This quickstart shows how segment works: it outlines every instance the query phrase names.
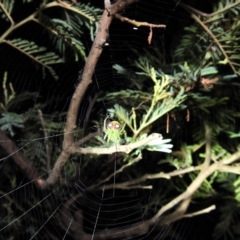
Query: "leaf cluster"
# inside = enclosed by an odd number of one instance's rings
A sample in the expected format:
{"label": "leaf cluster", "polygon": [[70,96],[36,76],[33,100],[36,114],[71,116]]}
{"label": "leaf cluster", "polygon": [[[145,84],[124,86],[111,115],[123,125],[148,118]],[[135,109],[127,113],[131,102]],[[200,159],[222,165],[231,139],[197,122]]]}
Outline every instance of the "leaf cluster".
{"label": "leaf cluster", "polygon": [[[56,1],[42,1],[38,7],[34,7],[35,10],[28,16],[22,19],[18,22],[14,21],[15,15],[13,10],[18,7],[15,0],[9,1],[2,1],[0,5],[0,19],[5,22],[6,28],[3,32],[0,32],[0,44],[6,44],[20,53],[23,54],[44,70],[48,70],[55,79],[59,79],[52,65],[65,62],[65,56],[67,51],[71,50],[75,57],[76,62],[81,57],[86,58],[84,45],[81,39],[83,35],[83,30],[86,29],[90,32],[90,37],[93,39],[95,32],[100,11],[88,4],[73,5],[72,3],[66,2],[59,3]],[[38,39],[28,39],[23,36],[16,37],[16,35],[11,34],[19,28],[28,27],[30,22],[32,22],[39,26],[52,43],[51,50],[50,47],[40,43]],[[56,17],[47,10],[53,8],[60,8],[63,13]],[[25,7],[32,6],[32,1],[25,1]],[[31,36],[38,35],[36,27],[36,33],[33,32],[34,28],[31,28]]]}
{"label": "leaf cluster", "polygon": [[[156,123],[162,121],[163,116],[170,116],[169,124],[177,123],[177,119],[185,119],[176,131],[181,132],[187,137],[181,139],[182,135],[175,138],[175,132],[170,132],[175,150],[168,156],[160,159],[149,153],[145,159],[150,159],[149,164],[154,166],[151,171],[157,171],[153,162],[158,163],[159,171],[170,172],[174,170],[179,171],[186,169],[195,169],[170,180],[164,191],[168,193],[165,199],[172,199],[173,189],[181,193],[195,180],[199,173],[201,165],[207,157],[205,147],[207,143],[206,138],[205,125],[207,124],[211,130],[211,163],[217,162],[224,158],[230,157],[232,153],[239,149],[239,141],[235,138],[239,136],[239,77],[240,70],[239,53],[239,27],[240,1],[224,0],[214,5],[212,14],[191,13],[195,23],[185,28],[186,32],[176,49],[173,58],[174,63],[166,67],[166,61],[162,58],[157,58],[151,49],[140,53],[134,52],[136,57],[135,61],[130,60],[131,69],[127,69],[119,65],[113,66],[117,73],[125,76],[130,82],[131,88],[115,92],[108,93],[102,98],[110,103],[117,102],[108,112],[113,119],[125,124],[128,133],[133,134],[131,139],[138,138],[156,129]],[[217,171],[205,180],[193,196],[192,204],[215,202],[218,197],[218,203],[223,206],[217,213],[219,217],[213,235],[214,239],[239,239],[239,233],[239,181],[239,168],[238,163],[225,169],[226,173]],[[153,197],[159,197],[157,191],[153,191]],[[226,207],[228,197],[232,203]],[[155,53],[161,50],[154,46]],[[162,198],[159,205],[163,204],[164,200]],[[234,178],[230,182],[229,175]],[[159,183],[151,181],[154,185]]]}
{"label": "leaf cluster", "polygon": [[238,17],[240,13],[240,5],[239,1],[231,0],[223,0],[214,5],[212,14],[198,14],[192,13],[192,18],[196,21],[192,25],[185,28],[186,33],[182,38],[175,52],[174,62],[180,62],[185,59],[193,66],[199,70],[200,69],[215,65],[220,68],[225,65],[230,67],[233,73],[239,75],[240,73],[239,51],[240,36],[239,19]]}
{"label": "leaf cluster", "polygon": [[[171,90],[172,82],[172,76],[166,75],[160,70],[156,70],[150,66],[148,61],[144,58],[140,58],[139,61],[136,61],[136,65],[141,71],[135,73],[142,76],[152,83],[151,85],[151,89],[145,92],[137,90],[129,89],[123,90],[118,92],[108,93],[103,99],[107,101],[112,99],[115,97],[122,99],[125,104],[124,99],[131,99],[131,106],[128,106],[129,112],[125,108],[118,104],[115,104],[113,109],[109,109],[110,115],[117,117],[117,119],[124,123],[131,131],[134,139],[142,134],[149,132],[151,125],[163,116],[175,108],[180,107],[186,96],[184,92],[184,88],[179,86],[179,89],[175,92]],[[118,70],[118,65],[114,67]]]}

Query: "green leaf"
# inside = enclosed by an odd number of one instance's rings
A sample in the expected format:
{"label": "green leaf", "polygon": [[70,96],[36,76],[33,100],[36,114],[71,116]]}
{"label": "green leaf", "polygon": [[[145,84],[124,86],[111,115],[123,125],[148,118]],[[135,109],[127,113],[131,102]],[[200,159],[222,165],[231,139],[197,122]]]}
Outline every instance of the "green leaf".
{"label": "green leaf", "polygon": [[0,118],[0,127],[4,132],[8,131],[12,137],[13,136],[15,135],[15,134],[13,130],[13,127],[22,128],[24,128],[24,119],[22,115],[14,113],[9,112],[7,113],[2,113],[2,118]]}
{"label": "green leaf", "polygon": [[201,69],[201,76],[211,75],[219,73],[218,72],[218,71],[216,67],[212,66],[213,67],[208,67]]}
{"label": "green leaf", "polygon": [[115,104],[114,107],[116,116],[120,119],[121,119],[123,123],[127,123],[125,124],[130,127],[132,129],[133,129],[132,124],[132,119],[130,118],[128,113],[127,110],[120,106],[121,105]]}
{"label": "green leaf", "polygon": [[35,42],[30,41],[21,39],[19,38],[20,39],[7,40],[3,41],[6,43],[31,59],[36,63],[38,64],[49,71],[55,79],[59,79],[56,73],[52,67],[50,67],[50,65],[64,62],[64,61],[60,56],[53,52],[48,52],[46,48],[38,46]]}

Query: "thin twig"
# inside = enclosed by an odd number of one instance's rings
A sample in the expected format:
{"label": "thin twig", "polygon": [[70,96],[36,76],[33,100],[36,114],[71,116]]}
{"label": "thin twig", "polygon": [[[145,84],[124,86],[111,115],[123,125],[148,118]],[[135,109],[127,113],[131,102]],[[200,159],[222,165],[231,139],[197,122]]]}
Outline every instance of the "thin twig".
{"label": "thin twig", "polygon": [[222,13],[227,11],[231,9],[233,9],[238,5],[240,4],[240,1],[238,0],[235,2],[234,1],[231,5],[230,3],[228,4],[222,9],[218,11],[216,11],[208,15],[208,17],[212,17],[216,15],[220,16]]}
{"label": "thin twig", "polygon": [[202,12],[186,4],[182,3],[182,1],[179,2],[178,0],[173,0],[174,2],[179,3],[179,5],[183,7],[184,9],[190,13],[194,13],[203,17],[208,18],[212,15],[204,12]]}
{"label": "thin twig", "polygon": [[[124,165],[119,169],[113,173],[108,176],[108,177],[96,184],[90,187],[90,189],[94,189],[106,182],[110,180],[113,176],[115,176],[119,173],[121,172],[126,168],[132,165],[134,163],[130,162]],[[140,154],[132,161],[135,163],[142,159],[142,154]],[[104,188],[105,189],[106,189],[105,185]],[[100,188],[102,188],[101,186]]]}
{"label": "thin twig", "polygon": [[134,184],[142,182],[153,179],[157,179],[162,178],[169,179],[172,177],[182,175],[191,172],[196,171],[200,171],[198,170],[202,169],[202,165],[201,165],[194,167],[192,166],[188,168],[179,170],[173,171],[169,173],[164,173],[162,172],[154,174],[146,174],[139,178],[127,181],[122,183],[112,185],[104,185],[105,189],[111,189],[111,188],[116,186],[116,188],[123,189],[123,188],[125,189],[129,187],[130,185],[134,185],[135,186]]}
{"label": "thin twig", "polygon": [[3,3],[0,2],[0,6],[2,9],[4,13],[5,13],[11,24],[12,27],[14,24],[14,20],[13,19],[6,9]]}
{"label": "thin twig", "polygon": [[211,211],[216,209],[216,206],[215,205],[211,205],[211,206],[206,208],[199,211],[198,211],[191,213],[183,215],[182,218],[191,218],[195,216],[203,214],[208,213]]}
{"label": "thin twig", "polygon": [[130,19],[126,17],[124,17],[117,13],[116,15],[115,13],[115,17],[123,22],[126,22],[133,25],[137,27],[141,27],[145,26],[143,27],[156,28],[164,28],[167,26],[164,24],[154,24],[146,22],[141,22]]}
{"label": "thin twig", "polygon": [[[164,225],[169,224],[173,221],[180,220],[176,217],[171,219],[169,218],[171,215],[168,216],[168,218],[162,216],[162,214],[169,210],[181,202],[180,206],[179,211],[184,212],[189,200],[193,194],[201,185],[204,180],[215,171],[218,171],[224,164],[228,164],[232,163],[240,158],[240,150],[231,156],[223,159],[218,162],[214,163],[206,169],[201,171],[195,179],[189,186],[186,191],[175,198],[167,204],[161,208],[155,216],[150,219],[143,222],[142,221],[121,229],[121,231],[116,231],[116,229],[106,229],[102,231],[99,231],[95,237],[97,240],[109,238],[107,239],[124,239],[132,237],[130,236],[138,235],[146,233],[150,230],[152,226],[156,226],[156,223],[161,226]],[[186,214],[181,216],[181,218],[194,216],[207,213],[208,212],[214,210],[215,206],[214,205],[205,209],[192,213]],[[84,239],[92,239],[88,234],[84,234]]]}
{"label": "thin twig", "polygon": [[19,27],[20,27],[26,23],[33,20],[37,14],[39,12],[37,11],[35,12],[28,17],[23,20],[22,21],[18,23],[13,25],[6,30],[1,36],[0,39],[0,43],[10,34],[16,29]]}
{"label": "thin twig", "polygon": [[80,146],[84,144],[84,143],[88,141],[92,138],[100,134],[99,133],[98,131],[96,132],[94,132],[90,133],[76,142],[75,141],[75,146]]}
{"label": "thin twig", "polygon": [[123,22],[126,22],[133,25],[137,27],[149,27],[149,34],[147,40],[149,45],[150,44],[151,44],[153,33],[152,28],[164,28],[167,26],[164,24],[154,24],[146,22],[141,22],[130,19],[126,17],[124,17],[117,13],[116,15],[115,13],[115,17]]}
{"label": "thin twig", "polygon": [[166,126],[166,133],[169,133],[169,113],[167,113]]}
{"label": "thin twig", "polygon": [[159,218],[161,216],[167,211],[169,210],[185,199],[191,197],[194,193],[201,185],[205,179],[211,175],[214,172],[220,169],[223,165],[232,163],[240,158],[240,151],[239,151],[229,157],[225,158],[218,162],[214,163],[207,168],[202,168],[201,172],[199,174],[194,180],[188,187],[187,190],[178,196],[161,208],[158,212],[153,218],[149,220],[152,224],[156,222]]}

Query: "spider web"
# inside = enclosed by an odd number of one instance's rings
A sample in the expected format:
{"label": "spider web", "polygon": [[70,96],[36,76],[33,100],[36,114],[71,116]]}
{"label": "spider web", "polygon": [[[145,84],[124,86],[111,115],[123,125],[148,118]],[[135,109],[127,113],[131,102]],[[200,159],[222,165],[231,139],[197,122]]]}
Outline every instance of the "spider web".
{"label": "spider web", "polygon": [[[10,155],[5,153],[0,162],[0,210],[1,214],[0,227],[0,239],[111,239],[121,234],[120,239],[204,239],[198,229],[198,225],[194,222],[195,236],[190,230],[193,226],[193,222],[186,220],[172,224],[170,218],[168,226],[158,226],[158,220],[152,228],[140,231],[132,236],[129,232],[135,228],[137,224],[142,224],[161,207],[159,203],[162,197],[162,190],[168,182],[160,179],[152,189],[147,185],[125,189],[116,187],[120,180],[127,179],[130,172],[126,166],[126,171],[121,178],[119,170],[123,163],[118,154],[110,156],[100,156],[92,159],[82,155],[73,157],[65,164],[60,180],[49,190],[39,190],[12,160]],[[134,57],[128,46],[140,51],[148,45],[147,40],[149,28],[137,28],[125,23],[115,20],[110,29],[108,43],[105,47],[94,72],[93,83],[87,91],[80,109],[77,125],[82,130],[77,133],[78,138],[84,137],[84,132],[89,132],[102,125],[108,109],[112,107],[116,102],[102,100],[95,103],[91,109],[91,119],[97,119],[98,123],[88,121],[87,115],[90,104],[96,96],[102,96],[106,91],[113,92],[126,87],[129,80],[122,76],[117,74],[113,67],[114,63],[131,69],[129,61]],[[61,78],[57,83],[29,73],[29,67],[22,62],[15,66],[9,67],[9,79],[13,84],[16,92],[21,93],[28,91],[37,92],[36,96],[32,98],[34,106],[43,101],[46,105],[41,109],[44,119],[50,118],[61,127],[65,119],[65,115],[74,90],[78,83],[78,78],[82,74],[83,62],[62,67],[59,71]],[[124,13],[131,19],[159,24],[166,24],[166,29],[153,29],[153,37],[169,63],[168,52],[164,52],[170,42],[165,42],[164,38],[170,39],[174,27],[181,27],[187,24],[188,18],[184,13],[178,10],[179,2],[159,0],[160,1],[141,1],[127,9]],[[16,142],[21,152],[31,145],[37,143],[39,152],[46,151],[46,139],[42,136],[29,139],[18,138]],[[50,169],[46,170],[46,162],[33,157],[33,163],[41,174],[42,179],[47,178],[54,164],[50,163]],[[63,132],[52,130],[59,128],[52,125],[51,134],[47,138],[55,144],[54,148],[59,148]],[[148,172],[149,159],[142,165],[136,163],[133,167],[138,168],[145,166],[144,171]],[[17,106],[19,110],[29,107],[21,103]],[[90,50],[91,44],[86,38],[86,48]],[[107,181],[100,184],[101,180],[111,176]],[[200,224],[199,229],[203,228],[204,223]],[[36,133],[29,129],[33,136]],[[11,177],[6,177],[6,171]],[[100,188],[93,188],[98,184]],[[105,230],[107,233],[101,237]],[[21,61],[20,57],[15,62]],[[140,168],[139,173],[144,172]],[[1,70],[2,75],[5,68]]]}

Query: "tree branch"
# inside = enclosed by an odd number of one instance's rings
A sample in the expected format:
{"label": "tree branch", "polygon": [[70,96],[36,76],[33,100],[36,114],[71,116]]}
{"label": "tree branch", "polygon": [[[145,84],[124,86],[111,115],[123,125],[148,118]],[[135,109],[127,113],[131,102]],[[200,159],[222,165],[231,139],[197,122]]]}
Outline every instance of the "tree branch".
{"label": "tree branch", "polygon": [[[108,239],[119,239],[128,238],[135,235],[140,235],[148,232],[151,226],[154,226],[157,221],[159,225],[169,224],[169,220],[167,223],[166,220],[168,219],[172,222],[181,219],[176,216],[171,221],[171,219],[163,217],[162,216],[164,213],[172,208],[182,201],[181,205],[177,210],[184,213],[194,192],[200,187],[203,181],[215,171],[217,171],[226,164],[232,163],[240,158],[240,151],[239,151],[229,157],[225,158],[218,162],[211,164],[207,169],[203,168],[203,169],[195,179],[188,187],[185,192],[182,193],[160,209],[155,216],[150,219],[145,221],[146,222],[141,222],[137,223],[125,228],[123,228],[118,232],[114,229],[107,229],[103,231],[97,233],[95,236],[96,239],[107,239],[104,237],[108,236]],[[215,206],[211,206],[204,210],[199,211],[195,213],[189,214],[184,215],[182,214],[181,218],[188,217],[196,215],[203,214],[214,209]]]}
{"label": "tree branch", "polygon": [[123,152],[127,154],[131,152],[132,150],[143,146],[148,144],[149,143],[154,140],[161,139],[162,139],[162,135],[157,133],[152,133],[152,134],[136,142],[128,144],[129,145],[114,145],[110,147],[105,148],[95,147],[82,148],[76,147],[74,144],[69,150],[69,152],[73,153],[92,154],[110,154],[118,152]]}
{"label": "tree branch", "polygon": [[199,215],[203,214],[208,213],[211,211],[216,209],[216,206],[215,205],[211,205],[211,206],[206,208],[199,211],[198,211],[191,213],[183,215],[182,218],[189,218]]}
{"label": "tree branch", "polygon": [[[159,172],[161,173],[151,174],[146,174],[142,176],[139,178],[127,181],[122,183],[116,184],[105,185],[104,188],[105,189],[110,189],[114,187],[114,188],[123,189],[129,189],[129,186],[133,185],[138,183],[138,184],[147,180],[154,179],[162,178],[169,179],[172,177],[182,175],[189,172],[198,171],[202,169],[202,165],[200,165],[195,167],[193,166],[189,167],[189,168],[177,170],[167,173]],[[99,185],[100,184],[96,185],[99,186]]]}
{"label": "tree branch", "polygon": [[[108,36],[109,27],[112,21],[112,16],[132,3],[136,2],[136,0],[129,0],[127,1],[123,0],[119,0],[112,4],[108,1],[105,0],[105,9],[99,22],[97,33],[94,41],[88,56],[85,66],[83,70],[82,79],[79,80],[79,83],[72,97],[68,111],[67,116],[66,125],[64,131],[63,149],[55,164],[53,169],[48,178],[42,188],[46,188],[51,185],[55,184],[59,177],[62,168],[65,164],[69,158],[75,145],[74,140],[73,134],[76,127],[76,121],[78,114],[79,108],[86,91],[88,87],[92,82],[92,77],[95,67],[100,56],[102,52],[104,45],[107,40]],[[78,150],[83,153],[85,152],[83,151]]]}
{"label": "tree branch", "polygon": [[21,169],[26,174],[29,179],[33,180],[37,187],[41,188],[42,184],[43,184],[43,180],[40,179],[40,176],[38,172],[33,163],[26,158],[22,152],[14,142],[9,138],[8,138],[2,130],[0,130],[0,145],[8,154],[8,156],[0,160],[1,161],[5,160],[11,157],[14,161]]}
{"label": "tree branch", "polygon": [[175,198],[167,204],[161,208],[158,212],[153,218],[148,221],[151,221],[153,225],[154,222],[155,223],[160,216],[183,200],[188,198],[192,196],[196,190],[200,187],[204,180],[208,177],[215,171],[219,170],[224,165],[229,164],[239,159],[240,157],[240,151],[239,151],[227,158],[222,159],[222,160],[211,165],[207,168],[202,168],[201,172],[199,174],[194,180],[188,187],[185,192],[184,192]]}
{"label": "tree branch", "polygon": [[115,13],[115,17],[123,22],[126,22],[137,27],[141,27],[143,26],[151,28],[164,28],[167,26],[164,24],[154,24],[146,22],[141,22],[130,19],[126,17],[124,17],[117,13],[116,15]]}

